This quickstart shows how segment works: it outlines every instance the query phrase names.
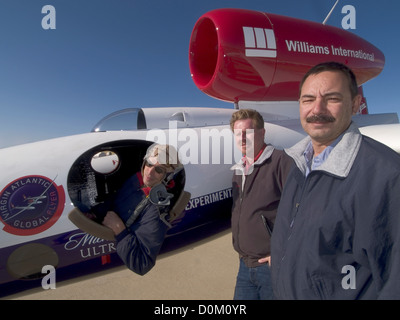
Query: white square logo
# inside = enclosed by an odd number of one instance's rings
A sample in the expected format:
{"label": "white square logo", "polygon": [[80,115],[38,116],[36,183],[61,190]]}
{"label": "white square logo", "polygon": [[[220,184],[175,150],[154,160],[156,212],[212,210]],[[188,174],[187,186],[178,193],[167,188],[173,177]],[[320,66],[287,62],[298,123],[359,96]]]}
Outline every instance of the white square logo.
{"label": "white square logo", "polygon": [[245,55],[249,57],[261,57],[276,58],[277,54],[276,42],[274,33],[272,29],[268,29],[248,27],[243,27],[243,31],[245,42]]}

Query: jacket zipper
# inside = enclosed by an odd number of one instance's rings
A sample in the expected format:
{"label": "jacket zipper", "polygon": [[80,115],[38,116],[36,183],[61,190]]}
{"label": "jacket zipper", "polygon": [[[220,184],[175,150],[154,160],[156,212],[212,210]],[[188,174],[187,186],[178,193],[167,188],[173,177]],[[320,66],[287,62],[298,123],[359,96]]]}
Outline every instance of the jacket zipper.
{"label": "jacket zipper", "polygon": [[238,221],[238,247],[241,252],[242,250],[241,251],[240,241],[240,222],[242,214],[242,205],[244,190],[245,188],[246,178],[243,170],[242,173],[242,179],[241,183],[240,202],[240,207]]}
{"label": "jacket zipper", "polygon": [[[281,259],[280,266],[283,262],[285,258],[287,247],[293,232],[295,221],[299,212],[303,197],[308,184],[309,179],[309,176],[307,176],[304,183],[302,188],[300,197],[296,200],[294,207],[294,214],[289,226],[290,230],[289,229],[289,234],[287,238],[285,248],[284,246],[284,251],[281,257]],[[279,289],[284,291],[286,291],[285,286],[286,281],[284,281],[284,286]],[[276,278],[280,278],[279,274],[281,271],[281,269],[279,265],[278,273],[278,277]]]}

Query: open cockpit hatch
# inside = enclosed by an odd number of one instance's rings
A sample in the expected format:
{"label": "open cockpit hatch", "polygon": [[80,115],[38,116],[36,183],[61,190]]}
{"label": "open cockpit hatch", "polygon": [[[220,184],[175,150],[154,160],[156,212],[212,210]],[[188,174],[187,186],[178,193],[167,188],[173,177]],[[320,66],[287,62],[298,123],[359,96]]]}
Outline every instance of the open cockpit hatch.
{"label": "open cockpit hatch", "polygon": [[[152,142],[139,140],[123,140],[119,141],[113,141],[99,145],[87,151],[77,158],[73,164],[69,172],[67,185],[70,198],[75,209],[68,215],[71,221],[85,231],[82,224],[88,223],[89,230],[99,230],[99,232],[87,232],[107,240],[113,240],[113,235],[108,232],[104,233],[106,227],[99,225],[103,228],[98,228],[97,223],[92,223],[80,214],[80,212],[89,212],[92,207],[106,200],[118,191],[126,180],[140,170],[148,147],[152,144]],[[171,212],[177,215],[181,213],[189,200],[190,194],[183,191],[185,184],[185,172],[183,167],[180,171],[176,172],[173,178],[174,182],[174,188],[167,190],[174,195],[170,201]],[[179,208],[180,212],[174,212],[177,208]]]}

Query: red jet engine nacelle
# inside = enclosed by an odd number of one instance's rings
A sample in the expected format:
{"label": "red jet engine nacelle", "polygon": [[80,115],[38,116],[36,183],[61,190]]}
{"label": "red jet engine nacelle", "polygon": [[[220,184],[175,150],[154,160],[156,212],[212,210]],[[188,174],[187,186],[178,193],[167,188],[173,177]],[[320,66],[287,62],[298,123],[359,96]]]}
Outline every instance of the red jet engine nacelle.
{"label": "red jet engine nacelle", "polygon": [[342,29],[317,23],[279,15],[240,9],[217,9],[204,14],[195,24],[190,41],[189,56],[189,64],[192,77],[196,85],[200,90],[213,97],[225,101],[236,102],[240,100],[257,101],[293,101],[298,100],[299,83],[306,72],[313,66],[319,63],[329,61],[337,61],[347,65],[355,72],[359,86],[375,77],[382,71],[385,61],[383,53],[373,45],[356,35]]}

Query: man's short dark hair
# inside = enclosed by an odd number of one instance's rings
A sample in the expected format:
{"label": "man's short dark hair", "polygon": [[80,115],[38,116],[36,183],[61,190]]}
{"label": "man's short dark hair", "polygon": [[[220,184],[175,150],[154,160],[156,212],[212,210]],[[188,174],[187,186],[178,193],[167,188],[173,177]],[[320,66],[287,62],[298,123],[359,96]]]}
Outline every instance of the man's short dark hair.
{"label": "man's short dark hair", "polygon": [[258,111],[251,109],[241,109],[233,113],[230,122],[230,126],[232,131],[234,131],[234,125],[236,121],[241,120],[252,119],[253,124],[255,129],[260,129],[264,128],[264,121],[262,116]]}
{"label": "man's short dark hair", "polygon": [[358,93],[358,87],[355,75],[351,69],[345,65],[337,62],[324,62],[313,67],[306,73],[300,83],[299,96],[300,96],[303,85],[307,78],[311,75],[315,75],[326,71],[339,72],[345,75],[348,80],[350,92],[352,98],[356,97]]}

